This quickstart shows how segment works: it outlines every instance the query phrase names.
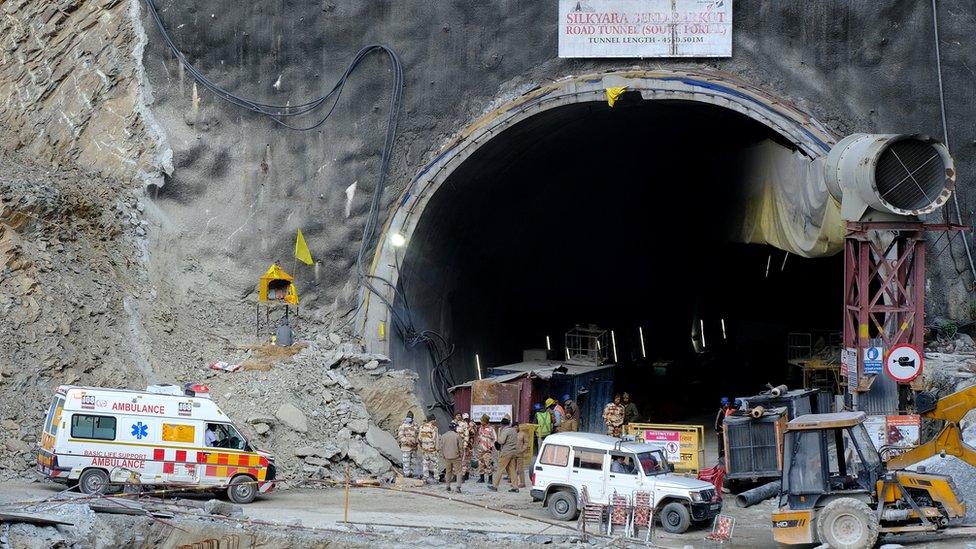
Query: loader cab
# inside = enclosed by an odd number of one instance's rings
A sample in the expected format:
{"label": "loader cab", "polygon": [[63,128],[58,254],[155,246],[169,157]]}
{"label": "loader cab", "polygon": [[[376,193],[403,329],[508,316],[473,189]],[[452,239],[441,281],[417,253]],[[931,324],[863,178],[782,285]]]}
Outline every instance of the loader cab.
{"label": "loader cab", "polygon": [[797,510],[814,508],[826,496],[836,494],[872,493],[876,483],[883,473],[883,463],[863,424],[865,417],[864,412],[842,412],[829,414],[810,414],[797,417],[788,423],[784,443],[783,468],[779,506]]}

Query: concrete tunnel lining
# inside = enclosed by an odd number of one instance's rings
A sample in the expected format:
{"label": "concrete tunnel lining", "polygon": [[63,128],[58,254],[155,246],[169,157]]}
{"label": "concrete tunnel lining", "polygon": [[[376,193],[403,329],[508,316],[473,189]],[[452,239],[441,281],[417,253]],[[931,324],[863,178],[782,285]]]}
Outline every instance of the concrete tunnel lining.
{"label": "concrete tunnel lining", "polygon": [[[554,118],[547,123],[542,115],[576,106],[597,105],[606,110],[605,87],[622,85],[640,94],[637,103],[668,105],[699,105],[713,113],[728,112],[768,132],[768,142],[803,159],[805,163],[817,162],[836,139],[814,120],[789,104],[720,75],[699,73],[649,72],[642,71],[570,78],[536,89],[493,110],[470,125],[442,149],[435,159],[420,171],[397,202],[380,239],[371,272],[390,282],[376,286],[392,304],[400,299],[394,290],[410,253],[423,245],[412,241],[426,213],[428,223],[436,223],[429,216],[444,214],[426,210],[439,190],[461,167],[488,144],[504,135],[511,137],[514,132],[530,132],[532,124],[552,126]],[[363,337],[371,351],[396,354],[397,337],[393,337],[389,312],[377,298],[366,295],[360,319]],[[425,323],[423,327],[443,329],[439,324],[450,323],[450,311],[438,311],[432,325]],[[407,248],[392,247],[388,235],[398,233],[407,239]],[[510,151],[491,162],[516,163]],[[423,368],[407,364],[416,369],[424,376]],[[451,269],[452,265],[443,265],[443,269]],[[432,316],[426,310],[423,316]]]}

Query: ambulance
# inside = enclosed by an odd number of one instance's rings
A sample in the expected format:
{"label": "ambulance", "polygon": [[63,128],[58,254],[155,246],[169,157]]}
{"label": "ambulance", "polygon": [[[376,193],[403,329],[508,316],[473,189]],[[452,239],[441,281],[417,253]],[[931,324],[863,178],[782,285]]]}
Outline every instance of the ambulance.
{"label": "ambulance", "polygon": [[174,385],[155,385],[139,391],[71,386],[61,386],[56,390],[44,424],[37,459],[39,473],[53,481],[75,486],[85,494],[104,493],[123,484],[226,490],[229,499],[236,503],[249,503],[259,494],[272,490],[275,471],[273,456],[255,448],[211,399],[207,386],[187,384],[181,387]]}

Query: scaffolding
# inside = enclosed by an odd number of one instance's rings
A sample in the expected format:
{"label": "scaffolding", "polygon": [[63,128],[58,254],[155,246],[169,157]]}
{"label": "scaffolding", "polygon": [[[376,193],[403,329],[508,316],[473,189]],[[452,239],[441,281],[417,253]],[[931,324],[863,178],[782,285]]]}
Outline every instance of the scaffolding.
{"label": "scaffolding", "polygon": [[830,394],[842,394],[847,386],[841,375],[841,365],[842,335],[837,332],[812,332],[793,332],[788,334],[787,355],[790,364],[799,368],[802,374],[804,389],[816,389],[830,392]]}
{"label": "scaffolding", "polygon": [[578,325],[566,332],[565,337],[566,362],[587,365],[601,365],[608,361],[610,342],[609,332],[594,325],[583,327]]}

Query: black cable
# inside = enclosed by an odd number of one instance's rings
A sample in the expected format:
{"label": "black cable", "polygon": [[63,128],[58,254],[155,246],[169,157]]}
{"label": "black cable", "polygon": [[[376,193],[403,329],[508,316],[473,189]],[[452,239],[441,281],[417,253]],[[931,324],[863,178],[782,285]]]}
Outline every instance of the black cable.
{"label": "black cable", "polygon": [[[363,231],[361,244],[357,257],[357,275],[364,288],[378,298],[391,312],[395,329],[407,346],[411,348],[421,344],[425,345],[432,364],[429,382],[437,406],[450,411],[454,405],[447,389],[453,385],[453,376],[445,366],[455,350],[439,333],[429,330],[418,331],[411,320],[409,307],[404,307],[405,319],[394,306],[370,281],[376,279],[387,285],[406,303],[406,297],[398,288],[385,278],[369,274],[364,267],[364,259],[374,240],[396,135],[402,100],[403,82],[402,64],[396,52],[382,44],[367,45],[356,54],[332,89],[324,96],[296,105],[277,105],[251,100],[230,92],[208,78],[190,62],[178,47],[165,27],[154,0],[145,0],[148,9],[166,45],[183,66],[187,73],[204,88],[226,102],[270,118],[278,124],[296,131],[308,131],[321,127],[334,113],[349,77],[367,56],[374,53],[385,53],[390,59],[393,70],[387,129],[381,155],[379,172]],[[322,117],[312,125],[301,127],[287,123],[284,119],[306,115],[328,103],[329,107]],[[352,318],[356,318],[365,300],[361,300]]]}

